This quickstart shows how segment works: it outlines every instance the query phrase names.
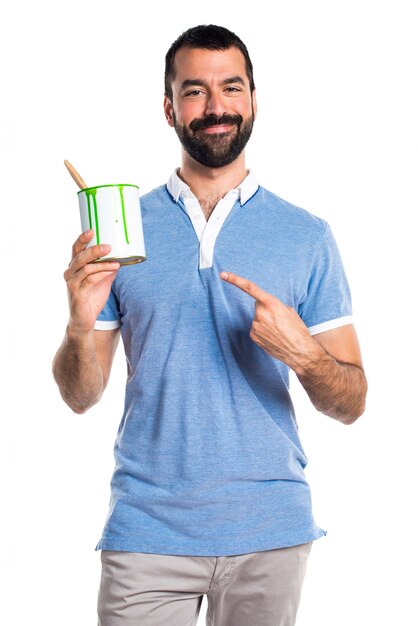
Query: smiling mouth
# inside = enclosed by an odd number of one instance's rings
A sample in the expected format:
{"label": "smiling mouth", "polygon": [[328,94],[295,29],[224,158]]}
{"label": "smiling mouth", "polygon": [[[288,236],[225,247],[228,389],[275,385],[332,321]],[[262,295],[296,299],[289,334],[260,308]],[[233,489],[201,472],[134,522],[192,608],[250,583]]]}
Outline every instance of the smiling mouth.
{"label": "smiling mouth", "polygon": [[233,125],[217,125],[213,126],[209,126],[200,130],[206,134],[220,134],[228,132],[232,127],[233,129]]}

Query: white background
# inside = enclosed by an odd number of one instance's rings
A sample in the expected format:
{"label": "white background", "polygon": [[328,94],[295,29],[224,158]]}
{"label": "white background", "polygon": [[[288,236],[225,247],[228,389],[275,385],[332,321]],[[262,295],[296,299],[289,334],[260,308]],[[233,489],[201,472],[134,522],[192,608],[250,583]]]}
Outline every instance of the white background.
{"label": "white background", "polygon": [[[118,350],[110,383],[100,404],[84,415],[74,415],[62,401],[51,375],[51,361],[63,335],[67,318],[66,290],[62,275],[68,263],[72,243],[79,233],[77,189],[62,163],[66,157],[89,184],[137,183],[143,193],[166,181],[180,158],[177,136],[166,124],[162,110],[164,54],[181,31],[200,23],[217,23],[232,29],[247,43],[254,65],[260,115],[247,151],[247,164],[266,188],[329,221],[341,250],[352,290],[355,319],[370,387],[366,414],[350,428],[316,412],[295,379],[292,384],[302,440],[309,459],[306,476],[311,483],[316,521],[329,532],[312,549],[297,626],[364,626],[372,624],[417,625],[416,582],[417,481],[416,466],[416,288],[417,128],[416,62],[418,51],[413,2],[334,1],[218,2],[141,3],[128,0],[93,0],[17,2],[1,16],[2,101],[1,128],[3,194],[2,323],[6,384],[2,399],[2,428],[7,430],[1,461],[4,466],[2,553],[9,551],[6,573],[10,589],[3,604],[1,620],[9,626],[37,623],[47,626],[95,625],[100,554],[94,551],[106,517],[113,460],[112,448],[122,410],[125,370],[122,347]],[[204,626],[205,599],[198,624]]]}

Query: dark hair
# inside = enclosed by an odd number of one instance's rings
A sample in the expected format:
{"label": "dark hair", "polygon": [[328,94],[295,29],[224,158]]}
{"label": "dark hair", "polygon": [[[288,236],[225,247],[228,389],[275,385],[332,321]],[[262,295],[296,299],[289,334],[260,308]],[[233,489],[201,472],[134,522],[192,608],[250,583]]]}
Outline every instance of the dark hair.
{"label": "dark hair", "polygon": [[247,48],[240,38],[235,33],[225,28],[211,24],[209,25],[200,25],[189,29],[182,33],[171,46],[166,55],[165,60],[165,95],[171,100],[173,95],[171,84],[175,77],[174,64],[174,59],[178,50],[183,47],[196,48],[202,48],[212,50],[226,50],[232,47],[238,48],[242,53],[245,59],[246,71],[250,83],[251,93],[255,88],[253,77],[253,66]]}

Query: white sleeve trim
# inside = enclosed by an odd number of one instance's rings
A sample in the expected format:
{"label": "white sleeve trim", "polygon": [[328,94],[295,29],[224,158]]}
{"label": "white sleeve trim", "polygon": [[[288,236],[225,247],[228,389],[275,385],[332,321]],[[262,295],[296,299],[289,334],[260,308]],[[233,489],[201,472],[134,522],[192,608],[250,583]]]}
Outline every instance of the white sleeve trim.
{"label": "white sleeve trim", "polygon": [[312,335],[318,334],[323,332],[337,328],[346,325],[353,324],[353,316],[345,316],[336,319],[330,320],[326,322],[316,325],[307,328],[309,332]]}
{"label": "white sleeve trim", "polygon": [[106,321],[96,320],[94,327],[95,330],[110,330],[114,329],[119,328],[121,324],[118,320]]}

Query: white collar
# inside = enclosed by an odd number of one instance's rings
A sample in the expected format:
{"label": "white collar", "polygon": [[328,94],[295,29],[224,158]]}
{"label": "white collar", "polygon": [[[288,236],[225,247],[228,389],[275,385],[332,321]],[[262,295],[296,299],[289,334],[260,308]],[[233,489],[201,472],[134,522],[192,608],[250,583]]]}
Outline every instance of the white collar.
{"label": "white collar", "polygon": [[[259,186],[253,173],[250,170],[248,174],[239,186],[227,193],[235,192],[239,199],[241,205],[245,204],[256,192]],[[177,168],[171,176],[167,184],[167,189],[175,201],[177,203],[180,197],[195,197],[187,184],[180,179],[177,173]]]}

